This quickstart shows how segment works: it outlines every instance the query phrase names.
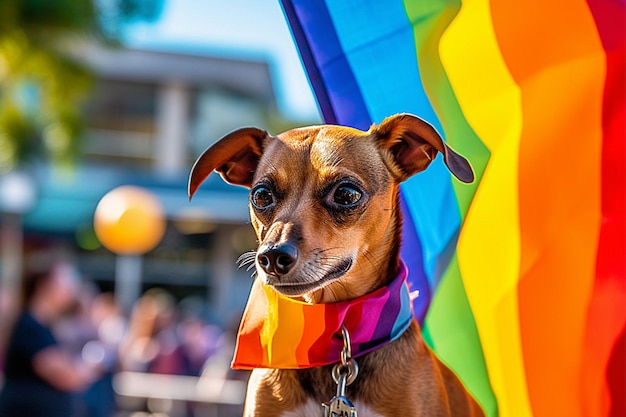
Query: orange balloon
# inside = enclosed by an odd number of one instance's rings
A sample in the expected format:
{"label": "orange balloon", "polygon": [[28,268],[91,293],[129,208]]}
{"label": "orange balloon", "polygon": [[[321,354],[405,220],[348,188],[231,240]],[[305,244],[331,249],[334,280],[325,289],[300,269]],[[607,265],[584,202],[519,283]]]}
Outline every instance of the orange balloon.
{"label": "orange balloon", "polygon": [[98,238],[105,247],[118,254],[131,255],[137,255],[142,254],[154,248],[161,240],[165,231],[165,220],[163,207],[157,197],[147,190],[133,186],[122,186],[114,189],[102,197],[96,208],[94,215],[94,229]]}

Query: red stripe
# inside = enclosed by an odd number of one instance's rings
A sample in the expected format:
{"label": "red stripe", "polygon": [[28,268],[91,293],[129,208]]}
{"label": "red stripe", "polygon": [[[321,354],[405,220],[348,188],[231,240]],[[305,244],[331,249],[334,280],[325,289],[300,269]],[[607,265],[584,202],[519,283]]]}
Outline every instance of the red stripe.
{"label": "red stripe", "polygon": [[587,385],[581,390],[586,396],[584,404],[588,411],[617,417],[626,415],[626,382],[623,371],[626,367],[624,351],[624,327],[626,320],[626,268],[625,259],[626,174],[625,167],[626,145],[626,107],[624,97],[626,90],[625,65],[626,59],[624,29],[626,23],[624,3],[620,1],[589,0],[588,3],[595,19],[603,46],[606,51],[606,78],[602,111],[603,135],[601,189],[602,226],[600,232],[594,289],[588,312],[587,323],[588,332],[585,341],[585,362],[604,370],[603,380],[597,382],[601,389],[594,389],[592,380],[584,380]]}
{"label": "red stripe", "polygon": [[296,350],[296,359],[298,363],[304,365],[310,363],[310,346],[321,339],[325,330],[325,320],[320,320],[318,316],[324,311],[323,314],[327,314],[325,310],[313,310],[309,308],[303,308],[302,310],[304,317],[304,322],[306,326],[303,330],[303,334]]}
{"label": "red stripe", "polygon": [[318,366],[321,364],[327,364],[328,362],[329,351],[327,341],[331,339],[338,326],[339,318],[339,312],[337,308],[329,308],[333,305],[326,305],[324,332],[311,347],[309,354],[309,363]]}

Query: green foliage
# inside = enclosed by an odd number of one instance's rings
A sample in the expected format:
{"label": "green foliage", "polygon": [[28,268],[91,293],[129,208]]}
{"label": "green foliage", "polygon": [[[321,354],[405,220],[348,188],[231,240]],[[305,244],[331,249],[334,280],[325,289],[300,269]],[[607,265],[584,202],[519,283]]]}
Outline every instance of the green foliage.
{"label": "green foliage", "polygon": [[80,105],[91,85],[91,76],[89,71],[67,53],[72,46],[86,39],[112,43],[122,39],[124,23],[136,20],[149,20],[158,17],[162,6],[162,0],[0,0],[0,173],[9,170],[19,163],[29,159],[43,156],[57,162],[69,162],[77,153],[82,126],[80,115]]}

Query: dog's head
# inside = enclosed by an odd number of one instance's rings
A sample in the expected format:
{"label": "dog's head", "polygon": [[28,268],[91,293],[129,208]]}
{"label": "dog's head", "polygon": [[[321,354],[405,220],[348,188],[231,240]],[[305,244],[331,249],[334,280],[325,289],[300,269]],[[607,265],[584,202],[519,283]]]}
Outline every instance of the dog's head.
{"label": "dog's head", "polygon": [[334,302],[357,297],[386,284],[391,270],[396,272],[400,221],[398,205],[398,187],[401,182],[428,167],[438,152],[442,153],[447,167],[462,182],[473,182],[473,172],[468,162],[448,147],[433,127],[415,116],[404,114],[390,117],[366,132],[351,128],[331,125],[314,126],[290,130],[277,136],[271,136],[261,129],[245,128],[230,133],[204,152],[197,160],[190,174],[189,198],[214,169],[229,183],[250,188],[250,215],[259,243],[254,259],[259,278],[286,296],[298,297],[310,302]]}

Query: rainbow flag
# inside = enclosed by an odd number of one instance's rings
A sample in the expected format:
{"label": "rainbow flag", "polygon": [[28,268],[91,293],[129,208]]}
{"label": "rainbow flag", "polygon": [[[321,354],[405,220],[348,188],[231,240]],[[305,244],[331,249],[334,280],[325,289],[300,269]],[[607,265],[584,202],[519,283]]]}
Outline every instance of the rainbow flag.
{"label": "rainbow flag", "polygon": [[478,177],[469,187],[452,179],[440,160],[402,186],[406,222],[403,255],[410,271],[409,282],[421,292],[414,305],[426,338],[441,358],[457,372],[491,417],[597,417],[626,415],[625,358],[626,354],[625,209],[625,11],[624,0],[552,1],[470,0],[456,1],[434,0],[282,0],[283,7],[325,121],[365,129],[393,113],[411,112],[433,123],[453,148],[470,160]]}

